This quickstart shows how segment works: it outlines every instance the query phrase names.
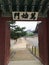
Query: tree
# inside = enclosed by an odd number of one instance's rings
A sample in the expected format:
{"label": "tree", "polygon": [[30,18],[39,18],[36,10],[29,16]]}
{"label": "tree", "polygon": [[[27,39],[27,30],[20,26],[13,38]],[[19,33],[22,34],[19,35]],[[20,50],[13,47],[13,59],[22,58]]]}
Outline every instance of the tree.
{"label": "tree", "polygon": [[10,24],[11,38],[13,39],[17,39],[16,40],[21,37],[26,35],[26,31],[24,31],[25,27],[20,28],[18,25],[15,25],[15,22],[11,21]]}
{"label": "tree", "polygon": [[17,39],[21,37],[26,35],[26,31],[24,31],[25,27],[19,28],[21,27],[17,26],[14,31],[15,37]]}

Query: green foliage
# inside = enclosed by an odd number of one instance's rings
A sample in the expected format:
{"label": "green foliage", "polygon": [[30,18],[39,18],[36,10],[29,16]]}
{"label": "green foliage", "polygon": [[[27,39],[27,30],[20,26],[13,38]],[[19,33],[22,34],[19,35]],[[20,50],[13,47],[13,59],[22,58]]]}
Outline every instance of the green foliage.
{"label": "green foliage", "polygon": [[[11,31],[11,37],[12,39],[17,39],[21,37],[26,35],[26,31],[24,31],[25,27],[20,28],[19,26],[14,27],[12,26],[12,28],[10,28],[10,31]],[[14,23],[11,23],[11,24],[14,24]],[[11,26],[10,27],[11,27]]]}
{"label": "green foliage", "polygon": [[31,33],[27,33],[27,36],[33,36],[35,34]]}
{"label": "green foliage", "polygon": [[14,21],[9,21],[9,24],[14,24],[16,22]]}

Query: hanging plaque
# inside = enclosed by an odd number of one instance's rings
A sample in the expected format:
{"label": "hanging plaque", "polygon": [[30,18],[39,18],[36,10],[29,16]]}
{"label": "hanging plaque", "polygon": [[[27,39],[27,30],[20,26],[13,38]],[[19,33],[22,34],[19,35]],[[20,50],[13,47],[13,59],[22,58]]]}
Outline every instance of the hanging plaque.
{"label": "hanging plaque", "polygon": [[38,16],[38,12],[12,12],[13,21],[14,20],[37,20]]}

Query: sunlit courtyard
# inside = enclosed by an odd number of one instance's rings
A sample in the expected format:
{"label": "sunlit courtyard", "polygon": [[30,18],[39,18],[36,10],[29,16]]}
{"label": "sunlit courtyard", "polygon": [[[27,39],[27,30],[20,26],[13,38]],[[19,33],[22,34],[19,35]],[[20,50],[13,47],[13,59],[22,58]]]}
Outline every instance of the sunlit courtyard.
{"label": "sunlit courtyard", "polygon": [[[34,65],[42,65],[42,64],[39,59],[38,33],[34,31],[36,30],[36,27],[37,27],[37,22],[34,22],[34,24],[32,22],[22,22],[20,23],[20,22],[16,22],[15,24],[12,24],[13,26],[15,26],[15,27],[12,27],[12,30],[15,30],[14,28],[16,28],[16,26],[19,26],[21,28],[23,27],[25,32],[27,33],[27,34],[20,37],[17,40],[16,39],[12,39],[12,38],[10,39],[10,45],[12,46],[10,47],[10,62],[9,62],[9,65],[11,65],[11,64],[14,65],[14,64],[18,64],[19,65],[19,64],[21,65],[22,63],[23,65],[26,64],[26,65],[30,65],[31,64],[31,65],[34,64]],[[20,34],[21,35],[20,33],[20,29],[18,29],[16,30],[17,33],[16,34]],[[19,31],[18,33],[17,31]],[[26,23],[29,23],[29,24]],[[33,27],[32,26],[33,25]],[[24,34],[22,33],[22,34]],[[29,25],[30,24],[30,25]],[[35,32],[35,33],[34,32]],[[27,63],[27,64],[26,64]]]}

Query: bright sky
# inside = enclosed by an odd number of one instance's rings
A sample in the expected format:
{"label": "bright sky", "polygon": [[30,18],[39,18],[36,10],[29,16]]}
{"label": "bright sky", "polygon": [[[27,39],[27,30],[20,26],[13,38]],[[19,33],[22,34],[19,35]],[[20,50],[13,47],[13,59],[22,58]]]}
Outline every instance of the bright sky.
{"label": "bright sky", "polygon": [[31,22],[33,21],[17,21],[16,24],[17,25],[21,27],[26,27],[25,31],[26,30],[35,30],[37,24],[37,20],[35,23],[35,21]]}

